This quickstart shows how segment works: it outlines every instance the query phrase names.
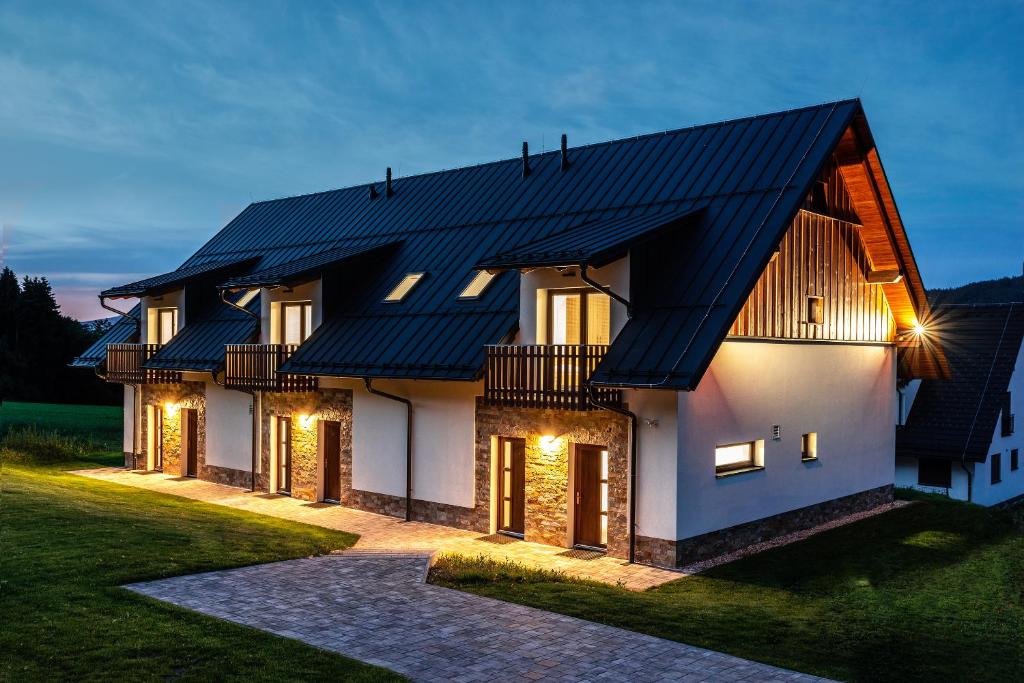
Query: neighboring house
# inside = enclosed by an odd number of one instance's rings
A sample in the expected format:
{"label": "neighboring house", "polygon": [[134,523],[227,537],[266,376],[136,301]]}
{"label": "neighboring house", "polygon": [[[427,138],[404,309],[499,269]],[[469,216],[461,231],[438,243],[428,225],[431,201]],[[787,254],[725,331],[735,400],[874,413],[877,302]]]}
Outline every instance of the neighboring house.
{"label": "neighboring house", "polygon": [[76,362],[126,386],[125,465],[206,479],[489,533],[500,532],[547,544],[607,549],[610,556],[673,567],[887,501],[893,496],[897,366],[903,379],[943,377],[942,350],[913,330],[930,316],[924,288],[859,100],[849,100],[785,112],[568,149],[509,160],[393,180],[350,188],[251,204],[175,272],[103,292],[103,300],[142,299],[121,323]]}
{"label": "neighboring house", "polygon": [[1024,414],[1024,303],[949,305],[935,309],[933,326],[943,342],[951,371],[950,380],[911,382],[903,390],[902,424],[897,428],[896,485],[945,494],[984,505],[1002,504],[1024,497],[1024,472],[1020,460],[1024,444],[1024,431],[1016,424],[1015,415]]}

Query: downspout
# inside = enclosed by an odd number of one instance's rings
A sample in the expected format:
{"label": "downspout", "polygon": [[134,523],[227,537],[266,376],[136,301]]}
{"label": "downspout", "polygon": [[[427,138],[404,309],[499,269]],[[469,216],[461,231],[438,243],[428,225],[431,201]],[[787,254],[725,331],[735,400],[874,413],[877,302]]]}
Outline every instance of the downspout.
{"label": "downspout", "polygon": [[[260,392],[240,389],[238,390],[250,395],[252,399],[251,456],[251,480],[250,491],[255,493],[257,489],[256,483],[257,463],[261,440],[258,430],[261,408]],[[251,317],[257,321],[257,337],[259,334],[261,319],[259,315],[227,299],[228,290],[219,289],[219,297],[223,303]],[[214,382],[223,386],[216,378],[216,371],[212,372]]]}
{"label": "downspout", "polygon": [[368,377],[364,379],[366,389],[369,393],[402,403],[406,406],[407,416],[406,463],[406,502],[405,521],[411,521],[412,509],[412,404],[409,399],[378,390],[372,387],[372,379]]}
{"label": "downspout", "polygon": [[628,317],[632,317],[632,305],[626,298],[613,291],[606,285],[596,282],[588,276],[588,264],[580,264],[580,279],[592,287],[606,294],[626,307]]}
{"label": "downspout", "polygon": [[637,435],[638,419],[636,414],[626,409],[598,402],[593,393],[593,386],[588,380],[586,384],[588,397],[590,404],[597,408],[626,416],[630,421],[630,446],[629,509],[629,554],[628,559],[629,563],[635,563],[636,539],[636,511],[637,481]]}
{"label": "downspout", "polygon": [[[140,415],[141,411],[141,385],[130,384],[133,390],[133,442],[132,446],[133,464],[133,469],[137,469],[137,459],[139,447],[138,441]],[[131,315],[127,312],[114,308],[106,303],[105,297],[101,295],[98,298],[101,307],[133,322],[137,335],[141,335],[141,320]],[[101,376],[97,368],[93,371],[103,379],[106,379],[105,373]]]}
{"label": "downspout", "polygon": [[228,290],[221,289],[219,291],[219,295],[222,302],[235,309],[251,317],[259,322],[260,320],[260,316],[244,307],[230,301],[226,297]]}

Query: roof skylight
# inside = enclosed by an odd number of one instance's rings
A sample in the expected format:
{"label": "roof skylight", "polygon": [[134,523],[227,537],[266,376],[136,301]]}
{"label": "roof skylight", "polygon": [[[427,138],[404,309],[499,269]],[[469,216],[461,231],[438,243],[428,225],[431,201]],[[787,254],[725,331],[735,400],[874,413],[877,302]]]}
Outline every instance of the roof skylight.
{"label": "roof skylight", "polygon": [[473,278],[459,295],[459,299],[471,299],[478,298],[488,286],[495,276],[495,274],[484,270],[476,272]]}
{"label": "roof skylight", "polygon": [[404,276],[402,280],[392,289],[384,299],[384,302],[393,303],[402,301],[412,289],[423,277],[425,273],[420,272],[416,273],[410,273]]}

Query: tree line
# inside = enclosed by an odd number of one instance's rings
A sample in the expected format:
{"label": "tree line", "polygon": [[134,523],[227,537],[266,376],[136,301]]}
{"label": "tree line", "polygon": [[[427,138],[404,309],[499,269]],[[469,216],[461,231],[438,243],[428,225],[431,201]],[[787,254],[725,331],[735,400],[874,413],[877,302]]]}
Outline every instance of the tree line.
{"label": "tree line", "polygon": [[89,326],[61,313],[46,277],[24,277],[21,282],[10,268],[4,268],[0,275],[0,399],[37,402],[118,404],[121,400],[120,386],[104,382],[87,369],[69,368],[68,364],[109,328],[108,321]]}

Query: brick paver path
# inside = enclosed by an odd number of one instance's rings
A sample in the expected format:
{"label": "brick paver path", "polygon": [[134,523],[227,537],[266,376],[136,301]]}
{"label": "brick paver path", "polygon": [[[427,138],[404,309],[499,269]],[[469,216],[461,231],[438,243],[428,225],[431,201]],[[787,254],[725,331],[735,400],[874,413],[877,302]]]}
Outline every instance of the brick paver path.
{"label": "brick paver path", "polygon": [[627,562],[590,553],[575,553],[564,548],[512,540],[506,537],[492,537],[449,527],[419,522],[405,522],[397,518],[334,505],[314,504],[282,496],[255,493],[215,483],[155,473],[132,472],[119,468],[103,468],[75,472],[84,476],[296,521],[359,534],[358,549],[378,549],[399,552],[439,552],[512,561],[529,566],[562,571],[571,575],[618,585],[635,590],[641,590],[683,577],[682,573]]}
{"label": "brick paver path", "polygon": [[339,554],[173,578],[127,586],[130,590],[206,614],[278,634],[402,673],[417,681],[497,681],[520,680],[569,681],[817,681],[821,679],[678,643],[424,583],[429,557],[355,550]]}

